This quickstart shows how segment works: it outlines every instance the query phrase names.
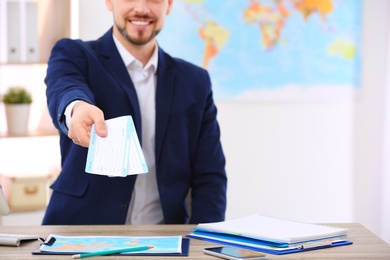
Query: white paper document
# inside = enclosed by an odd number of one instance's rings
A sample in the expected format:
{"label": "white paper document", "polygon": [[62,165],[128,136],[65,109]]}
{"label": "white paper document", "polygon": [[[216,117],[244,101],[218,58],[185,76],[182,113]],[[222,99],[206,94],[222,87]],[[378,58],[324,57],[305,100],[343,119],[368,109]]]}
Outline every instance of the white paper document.
{"label": "white paper document", "polygon": [[130,116],[124,116],[107,120],[106,119],[107,132],[107,136],[103,138],[97,135],[94,124],[92,128],[89,147],[88,151],[86,167],[85,171],[94,174],[122,177],[129,175],[144,173],[148,172],[147,166],[143,152],[141,148],[132,117]]}
{"label": "white paper document", "polygon": [[259,214],[256,214],[237,219],[214,223],[198,224],[197,230],[202,229],[210,231],[234,234],[251,238],[281,243],[287,243],[291,244],[331,238],[345,236],[347,235],[347,229],[317,224],[306,223],[264,216]]}

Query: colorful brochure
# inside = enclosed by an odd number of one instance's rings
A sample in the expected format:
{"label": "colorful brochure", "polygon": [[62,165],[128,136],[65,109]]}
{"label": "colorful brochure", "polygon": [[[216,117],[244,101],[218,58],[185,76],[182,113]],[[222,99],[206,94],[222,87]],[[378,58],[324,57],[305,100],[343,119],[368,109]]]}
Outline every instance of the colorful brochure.
{"label": "colorful brochure", "polygon": [[139,236],[67,236],[52,234],[47,237],[45,242],[36,250],[32,253],[36,255],[64,255],[85,254],[89,253],[102,252],[106,250],[113,250],[134,247],[148,246],[152,248],[147,250],[130,252],[126,252],[115,254],[116,255],[127,256],[131,255],[144,256],[188,256],[189,248],[189,239],[178,236],[151,236],[147,237]]}

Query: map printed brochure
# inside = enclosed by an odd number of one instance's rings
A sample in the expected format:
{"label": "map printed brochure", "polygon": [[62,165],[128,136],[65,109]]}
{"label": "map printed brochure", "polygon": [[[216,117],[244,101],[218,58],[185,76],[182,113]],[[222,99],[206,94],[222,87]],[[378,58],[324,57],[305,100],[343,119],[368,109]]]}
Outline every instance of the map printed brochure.
{"label": "map printed brochure", "polygon": [[92,126],[89,148],[88,151],[86,167],[85,171],[89,173],[117,177],[124,177],[135,174],[147,173],[148,170],[144,155],[141,148],[132,117],[130,116],[124,116],[107,120],[106,119],[107,132],[107,136],[103,138],[97,135],[95,125]]}
{"label": "map printed brochure", "polygon": [[257,214],[237,219],[213,223],[199,224],[192,233],[187,235],[187,237],[228,245],[232,245],[244,248],[275,254],[286,254],[332,247],[353,244],[347,240],[347,229],[315,224],[306,223],[275,218],[265,216]]}
{"label": "map printed brochure", "polygon": [[51,240],[55,242],[43,244],[32,254],[70,255],[92,253],[105,251],[122,249],[132,247],[140,247],[144,246],[153,247],[147,250],[121,253],[119,255],[138,255],[153,256],[158,255],[167,256],[182,256],[188,255],[189,243],[189,239],[183,238],[180,236],[151,236],[147,237],[139,236],[65,236],[52,234],[45,240]]}

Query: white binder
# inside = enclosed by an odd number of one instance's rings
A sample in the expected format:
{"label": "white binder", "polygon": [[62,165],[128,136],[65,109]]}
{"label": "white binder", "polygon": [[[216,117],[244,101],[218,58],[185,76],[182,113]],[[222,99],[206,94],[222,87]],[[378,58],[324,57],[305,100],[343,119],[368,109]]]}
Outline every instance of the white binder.
{"label": "white binder", "polygon": [[25,43],[23,47],[25,48],[24,53],[25,51],[26,61],[28,63],[35,63],[39,61],[39,57],[38,22],[38,2],[26,2],[26,17],[25,21],[26,25],[25,30]]}
{"label": "white binder", "polygon": [[20,8],[20,2],[7,2],[7,39],[8,37],[7,45],[8,63],[19,63],[21,59],[21,33],[20,29],[21,25]]}

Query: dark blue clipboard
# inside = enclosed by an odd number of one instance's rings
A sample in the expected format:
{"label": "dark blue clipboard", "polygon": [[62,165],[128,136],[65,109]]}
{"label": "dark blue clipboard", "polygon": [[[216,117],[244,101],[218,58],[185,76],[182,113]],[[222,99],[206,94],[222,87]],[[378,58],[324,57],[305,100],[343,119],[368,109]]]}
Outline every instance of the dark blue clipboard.
{"label": "dark blue clipboard", "polygon": [[[190,239],[186,238],[182,238],[182,248],[181,253],[140,253],[124,254],[113,254],[109,256],[111,256],[115,255],[116,256],[178,256],[180,257],[189,255]],[[42,251],[38,248],[31,253],[34,255],[69,255],[80,254],[80,252],[52,252]]]}

